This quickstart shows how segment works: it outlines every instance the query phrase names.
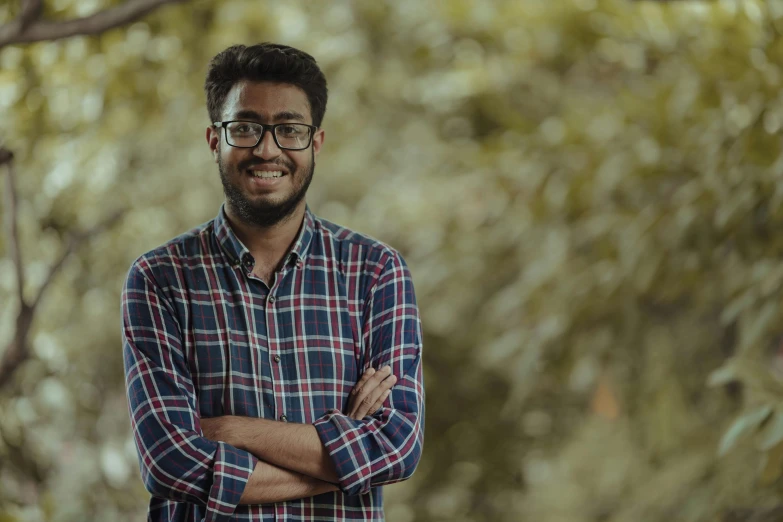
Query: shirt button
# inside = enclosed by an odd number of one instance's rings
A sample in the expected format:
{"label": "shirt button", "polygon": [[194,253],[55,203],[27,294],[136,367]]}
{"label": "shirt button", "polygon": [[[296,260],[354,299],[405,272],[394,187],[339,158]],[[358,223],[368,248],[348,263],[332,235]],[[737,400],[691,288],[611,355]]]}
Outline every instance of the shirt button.
{"label": "shirt button", "polygon": [[281,359],[279,355],[275,355],[274,357],[274,361],[277,363],[279,363]]}
{"label": "shirt button", "polygon": [[244,265],[249,268],[250,267],[253,265],[253,259],[249,256],[245,256],[244,259]]}
{"label": "shirt button", "polygon": [[281,415],[280,418],[281,421],[286,422],[287,422],[287,418],[286,415]]}
{"label": "shirt button", "polygon": [[274,296],[270,296],[269,298],[269,302],[272,303],[274,303],[276,299],[275,298]]}

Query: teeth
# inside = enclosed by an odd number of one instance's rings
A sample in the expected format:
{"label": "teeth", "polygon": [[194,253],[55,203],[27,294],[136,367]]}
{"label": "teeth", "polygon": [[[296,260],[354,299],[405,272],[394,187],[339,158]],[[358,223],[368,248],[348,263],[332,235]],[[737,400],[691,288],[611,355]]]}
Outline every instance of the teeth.
{"label": "teeth", "polygon": [[251,171],[252,175],[256,177],[268,179],[266,178],[275,178],[280,177],[283,175],[282,171]]}

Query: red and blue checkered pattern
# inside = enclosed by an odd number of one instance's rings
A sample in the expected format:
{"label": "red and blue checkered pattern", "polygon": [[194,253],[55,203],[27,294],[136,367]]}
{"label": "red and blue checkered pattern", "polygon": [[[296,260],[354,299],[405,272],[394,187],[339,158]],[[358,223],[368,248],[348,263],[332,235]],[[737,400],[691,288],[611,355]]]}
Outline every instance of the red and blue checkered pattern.
{"label": "red and blue checkered pattern", "polygon": [[[406,479],[414,472],[422,450],[424,422],[421,327],[410,273],[399,253],[386,245],[314,216],[308,208],[296,242],[270,287],[251,273],[255,260],[231,229],[222,207],[216,218],[138,258],[131,267],[122,296],[124,358],[130,413],[144,483],[151,494],[149,521],[250,521],[383,520],[381,485]],[[236,415],[314,424],[338,471],[341,491],[276,504],[236,505],[258,460],[251,453],[202,437],[199,418]],[[398,381],[380,411],[357,422],[345,415],[349,394],[365,370],[390,364]]]}

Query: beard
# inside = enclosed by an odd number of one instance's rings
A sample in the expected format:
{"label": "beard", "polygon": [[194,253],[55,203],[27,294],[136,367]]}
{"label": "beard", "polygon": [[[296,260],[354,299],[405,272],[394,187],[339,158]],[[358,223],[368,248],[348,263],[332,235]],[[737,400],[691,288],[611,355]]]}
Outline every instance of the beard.
{"label": "beard", "polygon": [[[230,175],[227,167],[223,162],[223,158],[219,157],[218,164],[221,180],[227,202],[238,218],[247,224],[265,228],[281,223],[292,215],[305,196],[313,177],[315,164],[314,159],[314,153],[311,149],[311,162],[309,166],[298,169],[292,164],[284,162],[249,161],[238,166]],[[245,194],[239,184],[231,180],[231,174],[235,177],[245,176],[247,168],[266,163],[277,164],[286,168],[291,179],[294,191],[281,201],[270,201],[266,199],[252,200]]]}

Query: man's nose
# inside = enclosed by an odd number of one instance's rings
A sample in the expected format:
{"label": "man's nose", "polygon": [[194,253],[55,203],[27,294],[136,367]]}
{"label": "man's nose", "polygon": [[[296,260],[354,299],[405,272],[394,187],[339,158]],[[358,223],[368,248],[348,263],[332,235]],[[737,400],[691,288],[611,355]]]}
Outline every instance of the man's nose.
{"label": "man's nose", "polygon": [[262,158],[263,159],[270,159],[278,156],[281,152],[274,139],[273,131],[269,129],[265,129],[261,140],[259,143],[253,150],[253,154]]}

